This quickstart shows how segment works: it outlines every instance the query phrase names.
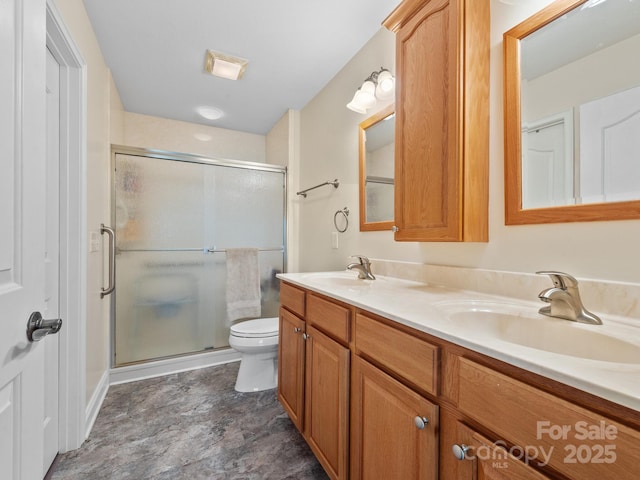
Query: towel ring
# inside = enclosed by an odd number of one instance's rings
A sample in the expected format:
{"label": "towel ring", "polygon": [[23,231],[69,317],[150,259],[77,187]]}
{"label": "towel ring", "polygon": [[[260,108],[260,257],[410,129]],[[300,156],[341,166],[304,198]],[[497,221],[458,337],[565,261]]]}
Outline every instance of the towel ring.
{"label": "towel ring", "polygon": [[[349,210],[348,207],[345,207],[341,210],[337,210],[334,215],[334,225],[337,231],[341,233],[345,233],[348,228],[349,224],[348,216],[349,214]],[[339,213],[340,215],[341,213],[344,218],[345,222],[344,228],[343,229],[339,229],[337,220]]]}

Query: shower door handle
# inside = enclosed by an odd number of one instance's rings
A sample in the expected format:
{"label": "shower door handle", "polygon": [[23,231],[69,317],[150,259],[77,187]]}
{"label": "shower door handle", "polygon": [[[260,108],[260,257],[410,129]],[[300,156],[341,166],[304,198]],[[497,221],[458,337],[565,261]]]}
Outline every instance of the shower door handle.
{"label": "shower door handle", "polygon": [[107,234],[109,238],[109,256],[108,269],[109,267],[108,285],[106,288],[102,288],[101,293],[101,298],[103,298],[107,295],[111,294],[115,288],[115,233],[113,229],[102,224],[101,225],[101,235]]}

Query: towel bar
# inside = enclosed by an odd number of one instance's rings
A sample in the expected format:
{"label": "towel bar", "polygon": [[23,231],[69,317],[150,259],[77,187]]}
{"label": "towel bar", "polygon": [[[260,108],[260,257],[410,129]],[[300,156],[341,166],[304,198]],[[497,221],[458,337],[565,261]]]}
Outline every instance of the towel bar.
{"label": "towel bar", "polygon": [[318,185],[309,188],[298,192],[295,194],[300,195],[302,195],[305,199],[307,196],[307,192],[314,189],[327,185],[331,185],[335,188],[337,189],[339,185],[339,181],[338,179],[334,179],[334,181],[327,181]]}

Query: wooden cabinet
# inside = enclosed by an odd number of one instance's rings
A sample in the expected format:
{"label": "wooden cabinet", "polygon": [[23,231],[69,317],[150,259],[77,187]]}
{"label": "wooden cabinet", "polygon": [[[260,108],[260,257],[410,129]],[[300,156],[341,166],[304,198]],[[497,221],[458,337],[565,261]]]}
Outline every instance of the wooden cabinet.
{"label": "wooden cabinet", "polygon": [[[351,310],[345,307],[287,284],[283,282],[281,290],[286,292],[285,297],[281,296],[278,371],[278,398],[293,422],[303,435],[331,479],[348,479],[349,439],[349,389],[350,359],[349,338]],[[301,318],[289,310],[294,308],[298,314],[306,312],[306,318]]]}
{"label": "wooden cabinet", "polygon": [[[360,479],[527,480],[561,479],[568,480],[637,479],[639,471],[636,464],[640,456],[640,413],[513,366],[371,313],[311,292],[288,286],[280,316],[279,376],[278,397],[332,479]],[[307,317],[301,318],[290,310],[292,304]]]}
{"label": "wooden cabinet", "polygon": [[281,305],[285,307],[300,318],[304,318],[306,309],[306,295],[304,290],[286,283],[281,283],[280,298]]}
{"label": "wooden cabinet", "polygon": [[479,242],[488,240],[489,92],[489,37],[490,33],[489,0],[404,0],[384,22],[384,26],[396,33],[396,78],[395,193],[395,241],[468,241]]}
{"label": "wooden cabinet", "polygon": [[355,323],[355,347],[356,353],[370,359],[378,365],[391,371],[399,377],[405,380],[419,390],[432,394],[438,394],[438,363],[439,351],[438,347],[423,340],[362,313],[357,313]]}
{"label": "wooden cabinet", "polygon": [[304,392],[305,342],[303,336],[305,329],[305,322],[281,306],[279,317],[278,382],[278,398],[298,430],[303,431]]}
{"label": "wooden cabinet", "polygon": [[620,423],[532,386],[466,358],[460,358],[458,371],[459,387],[458,408],[461,413],[478,422],[497,436],[497,440],[526,450],[531,461],[551,468],[570,478],[585,480],[608,478],[625,479],[637,478],[640,470],[637,464],[640,453],[640,432]]}
{"label": "wooden cabinet", "polygon": [[307,325],[306,343],[305,438],[331,478],[342,479],[348,478],[349,427],[349,385],[350,351],[313,327]]}
{"label": "wooden cabinet", "polygon": [[353,359],[352,378],[351,427],[351,479],[417,479],[426,480],[438,478],[438,407],[404,385],[357,356]]}
{"label": "wooden cabinet", "polygon": [[[455,448],[451,450],[451,455],[455,455],[459,463],[456,476],[450,478],[458,480],[474,480],[478,479],[491,480],[547,480],[551,478],[542,474],[527,463],[516,457],[503,448],[498,443],[490,441],[480,434],[461,424],[458,424],[457,433],[458,443],[454,444]],[[518,450],[514,452],[519,455],[522,451]]]}

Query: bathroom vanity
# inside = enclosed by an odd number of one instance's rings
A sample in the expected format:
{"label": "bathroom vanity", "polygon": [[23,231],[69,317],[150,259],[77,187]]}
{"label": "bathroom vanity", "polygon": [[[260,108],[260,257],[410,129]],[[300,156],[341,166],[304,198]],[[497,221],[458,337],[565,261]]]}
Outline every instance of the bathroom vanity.
{"label": "bathroom vanity", "polygon": [[[603,325],[583,325],[537,314],[537,303],[386,277],[360,281],[353,272],[282,274],[281,295],[278,398],[331,478],[500,479],[637,479],[640,450],[640,329],[631,322],[615,322],[606,317]],[[592,338],[606,347],[603,351],[588,348]],[[534,344],[548,335],[548,344]]]}

